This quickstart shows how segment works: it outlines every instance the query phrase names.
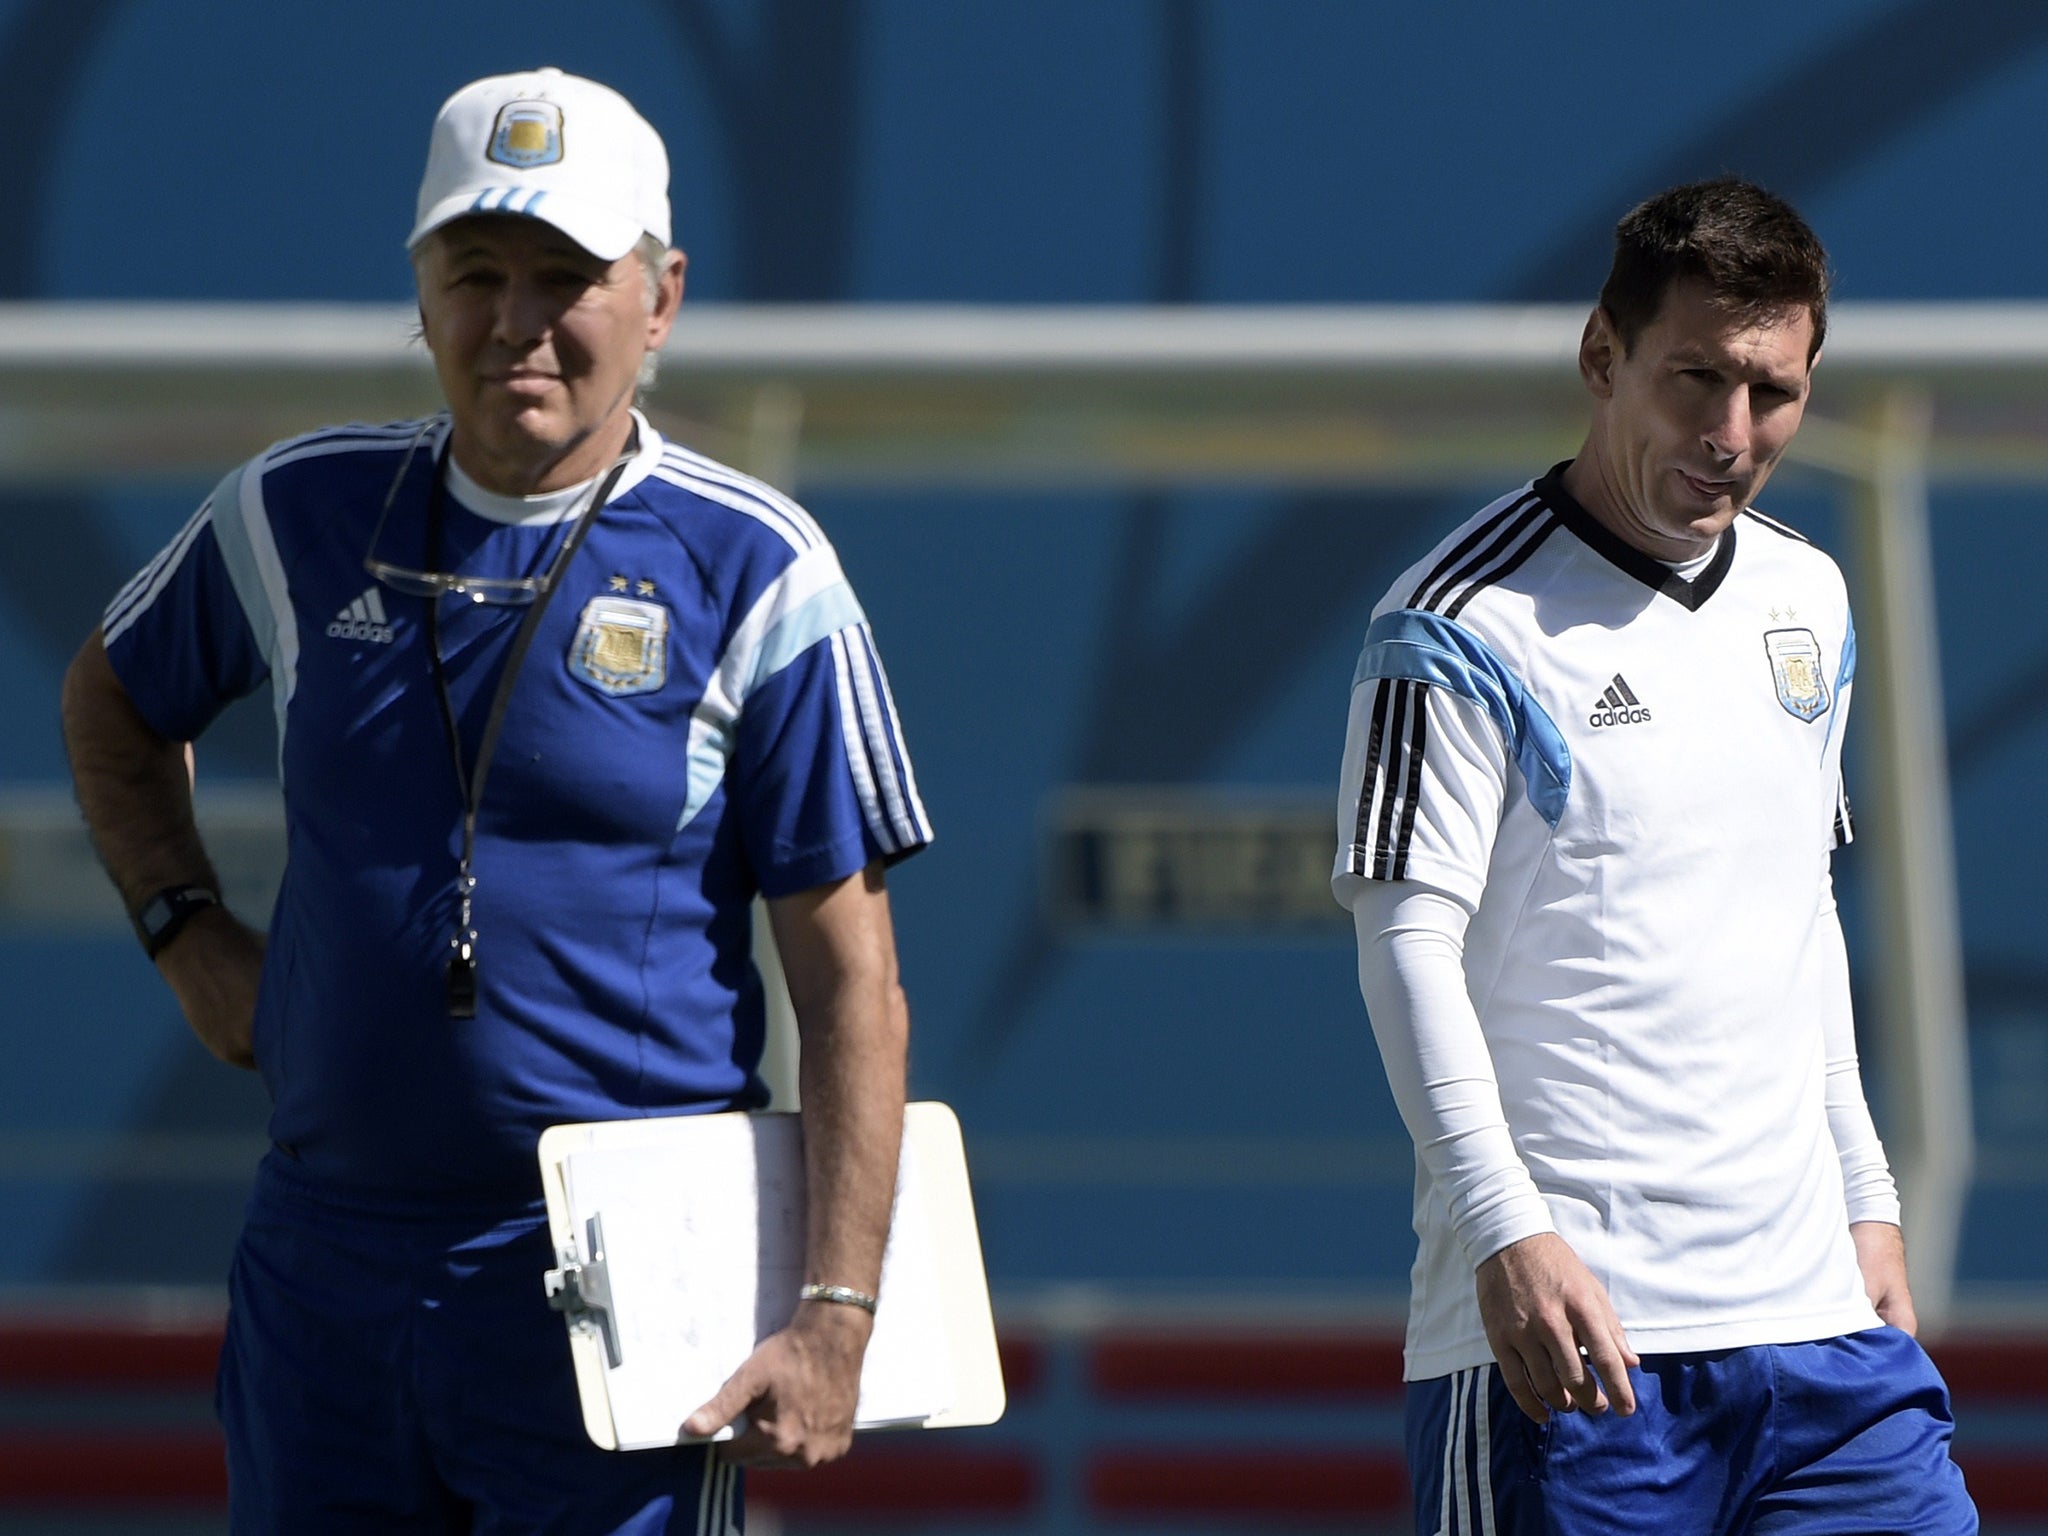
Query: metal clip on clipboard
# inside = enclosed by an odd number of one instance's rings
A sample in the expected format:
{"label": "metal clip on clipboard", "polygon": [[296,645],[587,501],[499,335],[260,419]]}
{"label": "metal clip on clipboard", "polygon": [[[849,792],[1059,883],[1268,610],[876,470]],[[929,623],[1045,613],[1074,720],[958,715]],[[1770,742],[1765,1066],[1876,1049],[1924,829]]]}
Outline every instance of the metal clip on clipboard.
{"label": "metal clip on clipboard", "polygon": [[570,1316],[571,1320],[596,1329],[603,1340],[609,1366],[616,1369],[623,1363],[615,1319],[600,1215],[593,1215],[586,1224],[586,1258],[579,1258],[571,1246],[559,1252],[560,1266],[546,1271],[544,1281],[549,1307]]}

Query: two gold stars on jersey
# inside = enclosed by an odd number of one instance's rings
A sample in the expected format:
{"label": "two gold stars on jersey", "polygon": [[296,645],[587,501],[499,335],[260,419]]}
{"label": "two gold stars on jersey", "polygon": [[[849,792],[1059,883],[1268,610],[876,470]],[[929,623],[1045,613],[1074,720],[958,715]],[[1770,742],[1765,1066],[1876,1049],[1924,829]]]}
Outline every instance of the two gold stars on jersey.
{"label": "two gold stars on jersey", "polygon": [[653,597],[656,592],[656,584],[650,579],[641,578],[631,582],[622,574],[614,573],[608,577],[608,587],[611,592],[626,593],[631,589],[640,597]]}

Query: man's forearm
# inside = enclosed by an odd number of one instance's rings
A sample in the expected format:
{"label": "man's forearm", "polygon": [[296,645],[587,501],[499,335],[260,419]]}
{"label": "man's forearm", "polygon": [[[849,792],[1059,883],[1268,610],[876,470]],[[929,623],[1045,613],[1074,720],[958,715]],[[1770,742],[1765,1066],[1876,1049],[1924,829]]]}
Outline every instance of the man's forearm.
{"label": "man's forearm", "polygon": [[908,1018],[879,870],[870,870],[822,893],[810,893],[777,905],[776,931],[799,1023],[802,1046],[799,1071],[808,1191],[806,1282],[845,1286],[875,1294],[895,1191],[905,1089]]}
{"label": "man's forearm", "polygon": [[[804,1281],[876,1295],[892,1208],[903,1112],[907,1024],[880,864],[874,864],[844,881],[770,901],[769,909],[801,1036],[800,1084],[808,1193]],[[713,1398],[685,1419],[686,1434],[706,1437],[744,1412],[753,1420],[726,1451],[741,1464],[813,1465],[843,1454],[851,1442],[863,1360],[873,1321],[860,1306],[817,1300],[800,1304],[789,1326],[763,1341]]]}
{"label": "man's forearm", "polygon": [[877,1291],[896,1185],[904,1099],[903,1053],[891,1045],[903,1037],[906,1010],[899,990],[892,999],[846,1000],[843,1016],[804,1033],[800,1080],[808,1192],[805,1282],[848,1286],[871,1295]]}
{"label": "man's forearm", "polygon": [[[185,747],[161,736],[138,713],[108,661],[98,632],[93,633],[65,673],[61,718],[78,800],[98,852],[132,914],[155,893],[174,885],[199,884],[218,890],[218,881],[196,829]],[[223,908],[202,910],[155,958],[198,1039],[219,1058],[243,1068],[253,1067],[252,1025],[264,940]]]}
{"label": "man's forearm", "polygon": [[69,664],[62,690],[62,728],[78,800],[100,857],[131,913],[158,890],[190,882],[217,887],[217,879],[197,833],[184,746],[161,737],[138,713],[108,661],[97,630]]}

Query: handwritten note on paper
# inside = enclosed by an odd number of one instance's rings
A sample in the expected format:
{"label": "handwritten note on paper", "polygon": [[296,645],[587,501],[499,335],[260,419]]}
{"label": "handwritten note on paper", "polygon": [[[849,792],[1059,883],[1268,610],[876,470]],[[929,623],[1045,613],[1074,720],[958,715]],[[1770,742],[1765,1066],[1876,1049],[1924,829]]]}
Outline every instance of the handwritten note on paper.
{"label": "handwritten note on paper", "polygon": [[[714,1394],[760,1340],[789,1321],[803,1277],[805,1206],[801,1135],[796,1118],[719,1116],[693,1122],[684,1141],[589,1148],[571,1153],[563,1164],[573,1231],[584,1233],[590,1216],[601,1214],[621,1363],[606,1372],[607,1391],[621,1450],[676,1444],[682,1418]],[[912,1147],[906,1140],[874,1331],[864,1366],[857,1425],[922,1421],[952,1405],[952,1370],[928,1222]]]}

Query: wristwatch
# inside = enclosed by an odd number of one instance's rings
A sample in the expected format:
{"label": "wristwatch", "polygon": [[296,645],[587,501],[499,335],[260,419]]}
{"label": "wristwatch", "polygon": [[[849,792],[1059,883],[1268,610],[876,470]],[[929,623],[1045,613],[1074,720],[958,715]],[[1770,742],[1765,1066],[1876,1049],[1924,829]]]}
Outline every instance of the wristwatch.
{"label": "wristwatch", "polygon": [[148,957],[153,960],[168,946],[199,911],[222,904],[219,894],[207,886],[196,884],[182,884],[164,888],[148,899],[134,914],[132,920]]}

